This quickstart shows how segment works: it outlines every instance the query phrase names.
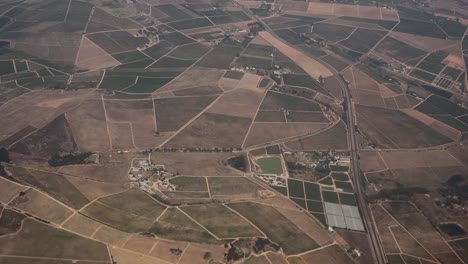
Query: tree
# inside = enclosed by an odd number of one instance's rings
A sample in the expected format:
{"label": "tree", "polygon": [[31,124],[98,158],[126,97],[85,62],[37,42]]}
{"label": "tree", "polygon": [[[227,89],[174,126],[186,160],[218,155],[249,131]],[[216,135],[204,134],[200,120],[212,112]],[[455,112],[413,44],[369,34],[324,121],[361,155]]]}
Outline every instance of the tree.
{"label": "tree", "polygon": [[10,161],[8,150],[2,147],[1,149],[0,147],[0,162],[2,162],[9,163]]}

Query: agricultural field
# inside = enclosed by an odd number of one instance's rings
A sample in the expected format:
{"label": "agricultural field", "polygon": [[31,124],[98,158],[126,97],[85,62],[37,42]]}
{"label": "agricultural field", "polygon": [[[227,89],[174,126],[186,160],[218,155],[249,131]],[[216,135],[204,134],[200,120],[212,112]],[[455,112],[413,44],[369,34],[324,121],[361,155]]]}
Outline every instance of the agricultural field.
{"label": "agricultural field", "polygon": [[229,1],[225,0],[195,1],[23,0],[0,3],[0,263],[161,263],[184,264],[229,263],[294,264],[319,263],[467,263],[466,245],[468,225],[466,210],[468,114],[466,95],[467,30],[464,7],[454,1],[431,1],[424,10],[411,3],[365,0],[350,4],[345,1]]}

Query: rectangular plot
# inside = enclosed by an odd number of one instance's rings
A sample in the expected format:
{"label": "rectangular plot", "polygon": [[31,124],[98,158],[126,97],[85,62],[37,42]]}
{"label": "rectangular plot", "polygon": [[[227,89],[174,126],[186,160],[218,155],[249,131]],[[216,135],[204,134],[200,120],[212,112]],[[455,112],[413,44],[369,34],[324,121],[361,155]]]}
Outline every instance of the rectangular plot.
{"label": "rectangular plot", "polygon": [[304,181],[306,198],[312,200],[321,201],[321,198],[320,187],[318,184],[307,182],[305,182]]}
{"label": "rectangular plot", "polygon": [[322,191],[323,200],[326,202],[334,203],[338,204],[339,202],[338,198],[338,194],[336,192],[328,191]]}
{"label": "rectangular plot", "polygon": [[296,180],[288,179],[288,186],[289,196],[301,198],[304,198],[304,191],[303,182],[301,181]]}
{"label": "rectangular plot", "polygon": [[308,200],[306,201],[307,205],[307,210],[311,212],[316,212],[323,213],[324,211],[323,205],[322,202],[316,201]]}

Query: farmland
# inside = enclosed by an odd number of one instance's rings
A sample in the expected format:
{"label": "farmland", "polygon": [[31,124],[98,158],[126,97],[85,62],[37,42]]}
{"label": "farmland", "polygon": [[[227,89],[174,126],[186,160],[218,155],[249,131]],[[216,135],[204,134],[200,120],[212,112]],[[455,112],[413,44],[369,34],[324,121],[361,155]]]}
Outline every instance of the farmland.
{"label": "farmland", "polygon": [[466,242],[468,226],[466,211],[468,113],[466,99],[467,30],[465,9],[454,1],[428,1],[424,9],[409,1],[360,1],[353,4],[342,1],[234,1],[220,0],[136,1],[27,0],[2,2],[0,11],[0,263],[238,263],[279,263],[284,264],[327,263],[466,263]]}

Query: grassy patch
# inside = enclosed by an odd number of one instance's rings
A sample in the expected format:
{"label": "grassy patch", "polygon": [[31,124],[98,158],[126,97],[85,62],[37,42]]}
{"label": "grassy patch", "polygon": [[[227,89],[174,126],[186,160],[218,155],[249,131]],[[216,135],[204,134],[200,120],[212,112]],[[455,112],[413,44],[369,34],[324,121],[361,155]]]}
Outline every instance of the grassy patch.
{"label": "grassy patch", "polygon": [[273,174],[277,174],[278,175],[283,173],[281,159],[277,157],[268,157],[264,158],[261,158],[256,161],[257,163],[260,167],[263,173]]}
{"label": "grassy patch", "polygon": [[330,165],[330,170],[331,170],[335,172],[347,172],[349,171],[349,167],[348,166],[334,165]]}

